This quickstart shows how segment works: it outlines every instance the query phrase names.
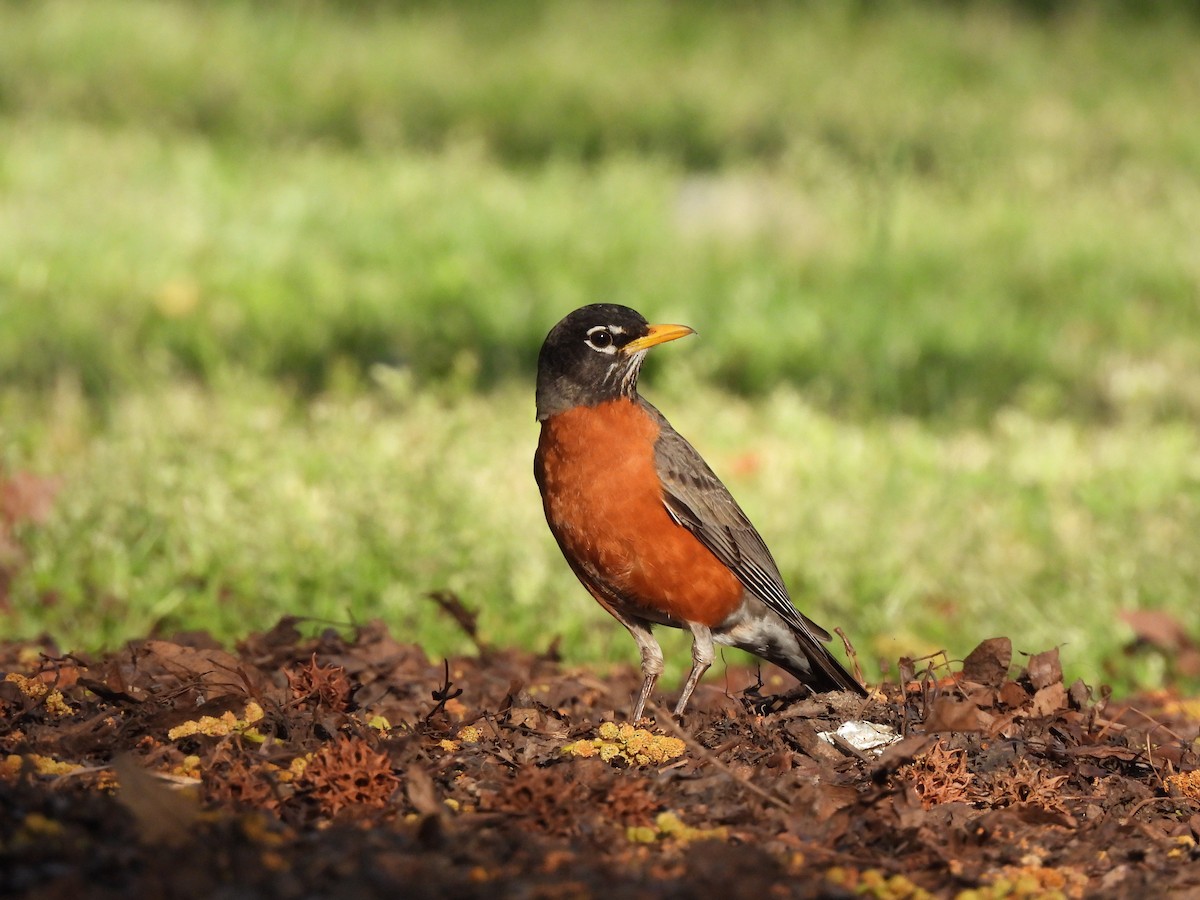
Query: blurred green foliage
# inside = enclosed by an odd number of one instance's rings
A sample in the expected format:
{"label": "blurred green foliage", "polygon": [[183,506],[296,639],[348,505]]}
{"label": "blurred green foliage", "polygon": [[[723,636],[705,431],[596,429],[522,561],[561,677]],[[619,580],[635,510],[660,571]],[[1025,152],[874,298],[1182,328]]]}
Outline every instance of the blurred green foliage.
{"label": "blurred green foliage", "polygon": [[[469,370],[477,385],[529,374],[547,324],[577,303],[607,299],[690,320],[705,332],[708,378],[750,395],[789,380],[831,411],[981,421],[1011,403],[1090,420],[1112,415],[1111,368],[1153,357],[1173,370],[1192,369],[1200,355],[1194,238],[1200,218],[1197,28],[1188,19],[1112,20],[1083,11],[1041,22],[999,7],[665,4],[338,5],[63,1],[0,6],[0,291],[0,379],[37,387],[72,369],[95,399],[152,378],[188,373],[209,382],[230,364],[317,393],[335,377],[382,361],[403,364],[425,380]],[[1155,414],[1198,411],[1193,390],[1164,390]]]}

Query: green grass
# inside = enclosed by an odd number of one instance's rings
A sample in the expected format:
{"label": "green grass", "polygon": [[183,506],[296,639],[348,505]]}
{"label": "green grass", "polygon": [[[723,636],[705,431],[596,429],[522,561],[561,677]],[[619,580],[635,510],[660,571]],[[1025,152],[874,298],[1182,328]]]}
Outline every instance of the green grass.
{"label": "green grass", "polygon": [[[467,649],[423,595],[434,587],[455,590],[481,613],[486,640],[543,648],[557,635],[577,661],[635,657],[633,644],[576,583],[545,528],[530,468],[536,433],[527,389],[456,399],[417,389],[401,372],[381,371],[384,396],[332,395],[300,410],[276,389],[250,380],[222,386],[215,394],[180,385],[122,400],[97,433],[76,394],[63,387],[13,444],[23,448],[11,462],[63,478],[54,518],[24,534],[31,560],[17,577],[5,632],[30,636],[47,629],[69,646],[96,646],[146,632],[202,624],[229,640],[290,613],[344,622],[382,615],[403,635],[422,640],[433,654]],[[1088,427],[1006,413],[988,429],[939,436],[903,420],[856,424],[829,418],[789,389],[754,403],[690,387],[685,357],[705,351],[699,342],[672,348],[676,372],[649,393],[699,445],[767,537],[801,608],[828,626],[841,625],[859,648],[870,678],[879,676],[876,661],[943,648],[960,657],[983,637],[1005,633],[1027,652],[1062,644],[1069,671],[1095,680],[1132,634],[1116,618],[1122,607],[1162,607],[1187,620],[1200,584],[1200,558],[1193,544],[1200,527],[1200,437],[1185,425]],[[672,661],[676,669],[688,663],[687,643],[676,637]]]}
{"label": "green grass", "polygon": [[604,299],[697,327],[701,339],[654,354],[647,373],[672,418],[707,454],[764,531],[802,607],[825,624],[843,624],[868,660],[943,647],[960,656],[981,638],[1005,632],[1027,651],[1062,643],[1073,673],[1153,681],[1160,671],[1120,660],[1122,607],[1162,608],[1191,623],[1199,574],[1195,416],[1200,415],[1200,92],[1195,20],[1063,10],[1037,19],[994,4],[725,7],[706,3],[442,5],[56,0],[0,4],[0,474],[26,469],[63,479],[50,521],[20,527],[20,553],[1,548],[0,622],[8,635],[50,632],[71,646],[99,647],[157,628],[206,627],[229,639],[290,612],[339,621],[382,615],[437,654],[464,647],[422,595],[449,587],[480,608],[489,638],[541,647],[558,634],[573,659],[631,658],[632,644],[575,585],[542,523],[530,474],[533,369],[542,336],[571,307]]}

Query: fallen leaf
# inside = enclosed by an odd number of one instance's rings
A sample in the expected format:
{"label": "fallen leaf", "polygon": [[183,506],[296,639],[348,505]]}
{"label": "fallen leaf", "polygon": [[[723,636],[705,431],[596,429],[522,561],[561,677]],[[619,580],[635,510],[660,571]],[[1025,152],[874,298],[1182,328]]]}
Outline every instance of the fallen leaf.
{"label": "fallen leaf", "polygon": [[962,679],[998,689],[1006,680],[1012,657],[1012,643],[1007,637],[987,639],[980,644],[963,660]]}
{"label": "fallen leaf", "polygon": [[[983,730],[986,726],[984,714],[975,705],[951,696],[943,696],[936,699],[931,710],[924,723],[927,733],[942,732],[970,732]],[[990,721],[990,715],[986,719]]]}
{"label": "fallen leaf", "polygon": [[1045,717],[1065,709],[1067,697],[1066,689],[1060,681],[1048,685],[1037,691],[1033,698],[1029,713],[1035,717]]}
{"label": "fallen leaf", "polygon": [[120,781],[116,799],[133,814],[141,841],[150,844],[178,845],[187,841],[200,814],[200,805],[194,797],[180,790],[171,788],[154,775],[140,766],[130,754],[122,754],[113,759],[112,767]]}
{"label": "fallen leaf", "polygon": [[1031,656],[1027,669],[1029,679],[1036,691],[1053,684],[1062,682],[1063,676],[1058,648],[1053,649]]}

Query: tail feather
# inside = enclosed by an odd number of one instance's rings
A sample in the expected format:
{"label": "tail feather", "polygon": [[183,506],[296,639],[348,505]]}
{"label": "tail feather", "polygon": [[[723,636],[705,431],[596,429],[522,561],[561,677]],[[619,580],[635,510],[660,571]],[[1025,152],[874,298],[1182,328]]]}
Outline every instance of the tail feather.
{"label": "tail feather", "polygon": [[840,664],[840,663],[823,645],[813,642],[803,635],[797,635],[803,655],[804,665],[796,665],[797,661],[784,658],[771,660],[816,692],[835,691],[848,691],[865,697],[868,693],[864,686]]}

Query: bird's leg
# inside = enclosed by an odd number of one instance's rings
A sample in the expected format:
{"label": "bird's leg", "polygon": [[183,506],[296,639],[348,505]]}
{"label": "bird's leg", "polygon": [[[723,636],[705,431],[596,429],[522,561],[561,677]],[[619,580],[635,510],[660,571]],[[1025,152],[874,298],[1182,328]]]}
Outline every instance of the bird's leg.
{"label": "bird's leg", "polygon": [[698,682],[705,672],[712,664],[715,654],[711,630],[706,626],[690,622],[689,626],[693,636],[693,646],[692,651],[693,665],[673,713],[677,717],[681,716]]}
{"label": "bird's leg", "polygon": [[632,715],[632,722],[636,724],[642,717],[645,706],[664,667],[663,655],[659,644],[653,635],[649,625],[641,621],[618,617],[631,633],[638,645],[641,657],[641,668],[643,675],[643,682]]}

